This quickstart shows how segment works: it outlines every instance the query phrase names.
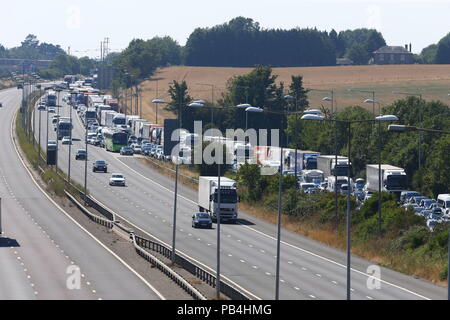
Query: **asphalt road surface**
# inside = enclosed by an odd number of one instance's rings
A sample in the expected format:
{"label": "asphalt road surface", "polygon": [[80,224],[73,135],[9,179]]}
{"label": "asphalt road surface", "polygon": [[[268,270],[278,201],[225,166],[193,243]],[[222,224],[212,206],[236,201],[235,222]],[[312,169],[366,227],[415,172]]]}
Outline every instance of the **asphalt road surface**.
{"label": "asphalt road surface", "polygon": [[21,90],[11,89],[0,91],[0,101],[4,105],[0,110],[0,196],[2,200],[2,211],[3,235],[0,239],[0,300],[74,300],[159,299],[163,298],[158,292],[154,291],[149,283],[142,279],[60,210],[40,189],[31,178],[18,156],[12,142],[11,127],[13,117],[18,108],[22,94]]}
{"label": "asphalt road surface", "polygon": [[[121,220],[126,220],[138,228],[156,237],[171,246],[174,193],[174,181],[145,166],[136,157],[123,157],[89,145],[88,178],[88,189],[95,198],[116,212]],[[346,257],[343,252],[283,229],[282,237],[280,298],[286,300],[346,299]],[[235,225],[227,224],[222,225],[221,268],[224,277],[256,298],[275,299],[276,239],[276,227],[241,211],[239,223]],[[373,284],[367,272],[372,263],[363,259],[352,257],[352,299],[363,300],[375,300],[446,299],[446,288],[383,268],[381,268],[381,281],[379,289],[369,288],[368,283]],[[216,230],[196,230],[191,227],[191,215],[198,210],[196,192],[186,186],[180,186],[177,219],[177,250],[204,265],[214,272],[216,264]],[[72,178],[83,186],[84,182],[84,161],[75,161],[75,153],[77,149],[84,149],[84,128],[75,111],[72,112],[74,125],[71,168]],[[110,187],[108,183],[112,172],[124,174],[127,180],[127,187]],[[58,164],[63,171],[68,172],[68,146],[60,146]],[[106,160],[109,166],[109,174],[92,172],[92,162],[96,160]],[[41,137],[43,148],[46,142],[46,112],[43,112]],[[64,106],[59,110],[61,116],[69,117],[70,109],[65,103],[60,103]],[[55,140],[55,133],[51,124],[49,130],[50,139]]]}

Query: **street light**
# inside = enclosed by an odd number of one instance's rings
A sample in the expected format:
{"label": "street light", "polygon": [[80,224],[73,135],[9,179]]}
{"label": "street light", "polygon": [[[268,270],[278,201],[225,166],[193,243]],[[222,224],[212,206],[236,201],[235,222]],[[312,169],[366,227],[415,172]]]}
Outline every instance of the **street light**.
{"label": "street light", "polygon": [[265,111],[261,108],[255,107],[249,107],[245,109],[246,115],[246,130],[248,130],[248,117],[249,113],[262,113]]}
{"label": "street light", "polygon": [[[215,85],[211,84],[200,83],[196,83],[198,84],[196,85],[207,86],[211,87],[212,91],[212,98],[211,103],[213,107],[214,105],[214,97]],[[211,108],[211,124],[215,123],[214,122],[214,110],[215,109]],[[205,104],[205,102],[202,103]]]}
{"label": "street light", "polygon": [[[379,178],[378,189],[378,233],[380,237],[381,235],[381,231],[382,209],[382,188],[381,159],[381,123],[379,120],[378,125],[378,158],[379,170],[378,174],[379,174],[378,180]],[[365,103],[369,103],[373,104],[377,103],[379,106],[379,113],[381,116],[381,103],[373,99],[367,99],[363,102]]]}
{"label": "street light", "polygon": [[392,121],[396,121],[399,119],[397,117],[392,115],[382,116],[376,117],[375,120],[347,120],[327,119],[323,116],[316,114],[307,114],[302,117],[302,120],[317,121],[325,121],[338,122],[347,124],[348,132],[348,169],[347,180],[348,184],[347,201],[347,300],[351,300],[351,191],[351,165],[350,167],[351,159],[351,124],[354,123],[371,122]]}
{"label": "street light", "polygon": [[[421,132],[434,133],[438,134],[449,135],[450,131],[438,130],[434,129],[422,128],[413,126],[399,125],[391,125],[387,128],[389,132],[401,132],[399,133],[408,132],[412,132],[417,131]],[[447,299],[450,300],[450,233],[449,231],[448,252],[448,267],[447,271],[448,273],[447,277],[448,285],[448,294]]]}
{"label": "street light", "polygon": [[158,108],[160,104],[167,104],[166,101],[165,101],[161,99],[156,99],[151,102],[154,103],[156,107],[156,124],[158,124]]}
{"label": "street light", "polygon": [[376,102],[375,97],[375,91],[371,90],[365,90],[355,89],[351,88],[353,89],[348,89],[349,92],[356,92],[367,93],[371,93],[372,95],[371,103],[373,104],[373,114],[375,117],[375,106]]}
{"label": "street light", "polygon": [[[219,301],[220,297],[221,271],[221,258],[220,254],[221,244],[221,189],[221,166],[223,158],[223,151],[218,158],[218,189],[218,214],[216,215],[217,219],[217,251],[216,256],[217,254],[216,277],[216,297]],[[202,102],[202,100],[192,102],[188,107],[196,109],[205,108],[206,106]],[[212,105],[210,108],[213,109]],[[211,127],[213,124],[211,122]]]}
{"label": "street light", "polygon": [[332,114],[336,113],[336,111],[334,105],[335,105],[334,100],[334,90],[328,90],[316,89],[312,89],[308,88],[307,91],[308,92],[312,91],[323,92],[327,92],[331,93],[331,97],[325,97],[321,100],[327,102],[331,102],[331,110],[330,110]]}

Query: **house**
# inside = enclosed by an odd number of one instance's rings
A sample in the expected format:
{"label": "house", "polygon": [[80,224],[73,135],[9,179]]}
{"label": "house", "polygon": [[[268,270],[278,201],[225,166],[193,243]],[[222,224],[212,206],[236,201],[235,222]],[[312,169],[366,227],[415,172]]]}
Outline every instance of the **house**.
{"label": "house", "polygon": [[408,45],[405,45],[405,47],[401,46],[384,46],[374,52],[373,53],[373,64],[381,65],[392,64],[413,64],[414,62],[413,54],[411,51],[411,45],[409,45],[409,51],[408,49]]}

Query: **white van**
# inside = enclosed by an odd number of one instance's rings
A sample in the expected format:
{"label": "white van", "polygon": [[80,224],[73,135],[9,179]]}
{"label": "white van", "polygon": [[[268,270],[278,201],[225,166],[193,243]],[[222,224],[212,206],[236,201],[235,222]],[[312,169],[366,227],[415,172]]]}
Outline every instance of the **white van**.
{"label": "white van", "polygon": [[450,194],[442,194],[438,196],[437,201],[438,206],[442,209],[445,214],[450,214]]}

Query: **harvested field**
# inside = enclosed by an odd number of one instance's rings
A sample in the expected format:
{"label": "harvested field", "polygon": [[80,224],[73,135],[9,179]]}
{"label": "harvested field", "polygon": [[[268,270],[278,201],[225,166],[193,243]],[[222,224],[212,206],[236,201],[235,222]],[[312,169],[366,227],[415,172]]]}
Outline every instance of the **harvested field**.
{"label": "harvested field", "polygon": [[[450,65],[393,65],[391,66],[365,66],[331,67],[283,68],[274,68],[273,73],[279,76],[278,81],[282,81],[288,86],[292,75],[303,75],[305,88],[328,90],[334,90],[338,109],[351,105],[363,105],[362,101],[371,97],[371,93],[349,92],[348,89],[371,90],[376,92],[376,99],[385,105],[403,97],[392,93],[394,91],[401,91],[422,93],[425,100],[438,100],[445,101],[449,100],[450,86]],[[144,103],[144,117],[150,121],[155,121],[155,106],[150,102],[157,97],[169,101],[168,91],[169,83],[175,80],[180,81],[184,80],[188,83],[190,95],[195,99],[212,100],[212,89],[210,85],[214,85],[214,100],[219,99],[226,88],[227,81],[234,76],[249,73],[253,68],[229,68],[177,66],[158,70],[150,81],[146,81],[142,84]],[[330,93],[313,91],[309,93],[311,105],[317,107],[324,104],[321,99]],[[160,107],[160,119],[173,118],[173,115],[165,111]],[[367,109],[372,109],[372,105],[366,105]]]}

